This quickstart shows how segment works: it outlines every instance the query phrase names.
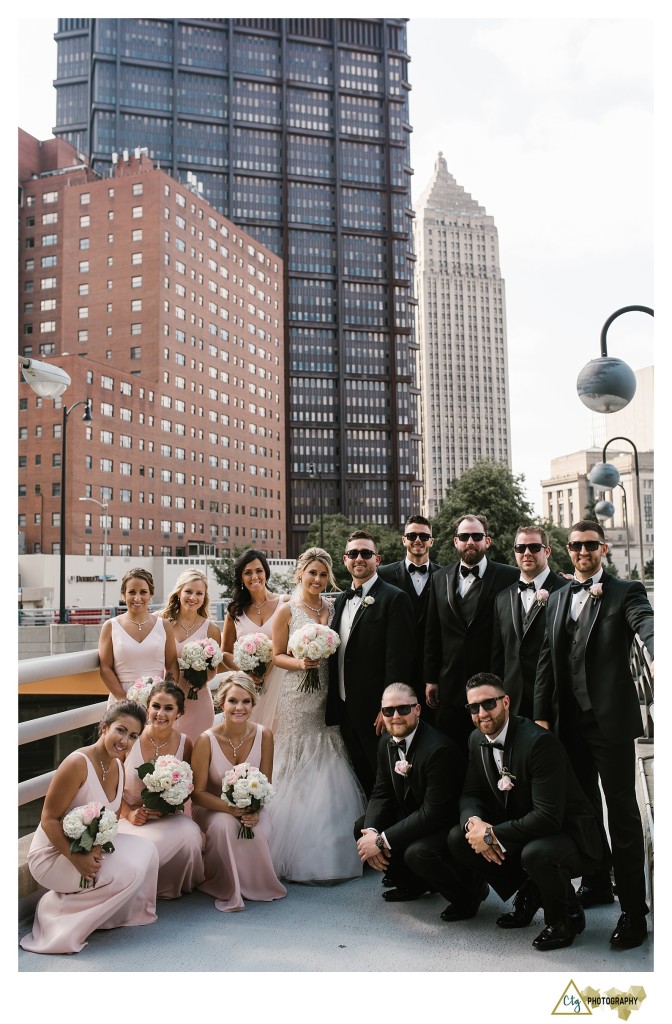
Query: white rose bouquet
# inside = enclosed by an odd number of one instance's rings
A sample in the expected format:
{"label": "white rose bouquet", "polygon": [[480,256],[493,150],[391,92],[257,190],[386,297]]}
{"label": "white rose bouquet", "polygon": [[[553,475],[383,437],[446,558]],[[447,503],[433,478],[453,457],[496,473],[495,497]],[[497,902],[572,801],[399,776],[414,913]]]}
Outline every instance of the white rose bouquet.
{"label": "white rose bouquet", "polygon": [[198,692],[207,681],[207,674],[209,669],[213,669],[223,661],[223,654],[220,648],[213,640],[208,638],[198,641],[192,641],[184,645],[181,655],[177,660],[185,678],[190,685],[187,698],[193,700],[198,699]]}
{"label": "white rose bouquet", "polygon": [[147,762],[138,767],[137,772],[144,785],[141,794],[144,806],[153,810],[158,810],[165,814],[172,813],[182,810],[184,804],[193,790],[193,772],[188,762],[180,760],[173,755],[161,755],[153,761]]}
{"label": "white rose bouquet", "polygon": [[235,641],[233,648],[233,658],[237,666],[243,671],[257,677],[263,676],[267,666],[272,660],[273,652],[272,643],[269,637],[263,632],[256,632],[243,635]]}
{"label": "white rose bouquet", "polygon": [[[73,808],[63,818],[62,825],[65,836],[71,840],[70,849],[71,853],[90,852],[93,847],[100,846],[104,852],[109,853],[114,852],[114,846],[112,842],[117,833],[117,817],[113,811],[106,809],[104,805],[94,801],[88,804]],[[80,888],[95,887],[96,879],[92,882],[82,877],[79,884]]]}
{"label": "white rose bouquet", "polygon": [[155,684],[162,681],[162,677],[146,675],[138,678],[130,685],[126,694],[126,698],[135,702],[146,708],[147,706],[149,695]]}
{"label": "white rose bouquet", "polygon": [[[274,795],[273,787],[264,774],[258,768],[244,761],[226,773],[222,781],[222,800],[232,806],[254,812],[259,811]],[[251,827],[241,824],[238,834],[238,838],[250,839],[255,837]]]}
{"label": "white rose bouquet", "polygon": [[[340,635],[326,625],[310,623],[300,628],[290,635],[288,643],[288,650],[295,657],[299,659],[321,660],[330,656],[334,653],[340,644]],[[304,671],[297,689],[302,692],[309,692],[321,690],[318,668],[312,668]]]}

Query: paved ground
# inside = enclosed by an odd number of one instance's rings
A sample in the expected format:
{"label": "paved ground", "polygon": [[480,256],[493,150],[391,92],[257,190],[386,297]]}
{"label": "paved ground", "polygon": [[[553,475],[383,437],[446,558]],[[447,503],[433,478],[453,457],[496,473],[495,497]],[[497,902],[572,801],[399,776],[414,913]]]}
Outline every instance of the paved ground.
{"label": "paved ground", "polygon": [[[494,925],[504,905],[492,891],[474,920],[449,925],[438,919],[445,904],[437,894],[408,904],[385,905],[379,874],[367,869],[363,878],[331,888],[291,885],[286,899],[272,903],[248,903],[245,912],[226,914],[216,911],[213,899],[197,892],[175,901],[159,901],[159,921],[151,926],[95,932],[81,954],[66,956],[42,956],[19,951],[19,971],[37,973],[68,972],[259,972],[305,972],[561,972],[565,981],[577,973],[595,975],[599,972],[633,973],[646,985],[642,973],[653,971],[653,937],[637,950],[612,952],[608,940],[618,916],[618,904],[588,911],[586,929],[570,948],[543,954],[533,949],[530,942],[543,927],[541,911],[529,929],[505,932]],[[25,920],[20,935],[29,930]]]}

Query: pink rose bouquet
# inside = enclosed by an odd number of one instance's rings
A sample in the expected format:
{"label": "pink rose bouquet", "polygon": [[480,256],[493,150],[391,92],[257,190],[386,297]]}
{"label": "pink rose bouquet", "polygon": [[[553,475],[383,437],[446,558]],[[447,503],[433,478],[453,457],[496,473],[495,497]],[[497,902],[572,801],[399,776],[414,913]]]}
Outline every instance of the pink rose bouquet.
{"label": "pink rose bouquet", "polygon": [[[116,814],[102,804],[94,801],[74,808],[65,815],[62,822],[63,831],[67,838],[71,839],[70,849],[71,853],[90,852],[93,847],[100,846],[105,853],[115,852],[112,840],[116,835],[118,826]],[[79,884],[79,888],[95,887],[96,881],[91,882],[82,876]]]}
{"label": "pink rose bouquet", "polygon": [[[309,623],[292,633],[288,642],[288,651],[298,659],[320,660],[331,656],[336,650],[340,644],[340,635],[326,625]],[[298,690],[302,692],[320,691],[319,668],[306,669],[302,674]]]}

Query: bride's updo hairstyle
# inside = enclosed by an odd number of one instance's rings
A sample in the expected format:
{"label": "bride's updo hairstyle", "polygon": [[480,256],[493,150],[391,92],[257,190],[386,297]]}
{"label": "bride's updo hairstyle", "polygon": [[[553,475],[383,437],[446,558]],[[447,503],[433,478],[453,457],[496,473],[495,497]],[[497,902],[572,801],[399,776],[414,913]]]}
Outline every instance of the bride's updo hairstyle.
{"label": "bride's updo hairstyle", "polygon": [[317,547],[312,547],[301,553],[297,559],[293,578],[293,582],[298,586],[301,581],[301,576],[303,572],[310,563],[317,561],[321,563],[327,569],[330,588],[339,592],[340,589],[337,584],[333,572],[333,566],[332,559],[328,552],[321,548]]}

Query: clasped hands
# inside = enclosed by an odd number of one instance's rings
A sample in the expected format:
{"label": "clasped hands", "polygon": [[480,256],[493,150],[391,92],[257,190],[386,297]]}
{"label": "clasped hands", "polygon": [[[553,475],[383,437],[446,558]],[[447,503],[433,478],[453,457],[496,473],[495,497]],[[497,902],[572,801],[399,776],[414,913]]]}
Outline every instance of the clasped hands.
{"label": "clasped hands", "polygon": [[385,871],[388,867],[391,854],[391,851],[387,850],[383,851],[376,845],[377,833],[371,829],[362,830],[362,836],[357,842],[357,848],[360,859],[363,863],[367,863],[376,870]]}
{"label": "clasped hands", "polygon": [[101,846],[94,846],[90,851],[83,853],[78,853],[73,855],[72,862],[84,879],[94,884],[103,862],[104,856]]}
{"label": "clasped hands", "polygon": [[[487,860],[495,864],[500,864],[504,862],[505,856],[492,830],[494,826],[475,816],[469,819],[465,836],[474,853],[482,855]],[[491,833],[493,837],[493,845],[486,844],[484,840],[484,835],[487,828],[491,828]]]}

